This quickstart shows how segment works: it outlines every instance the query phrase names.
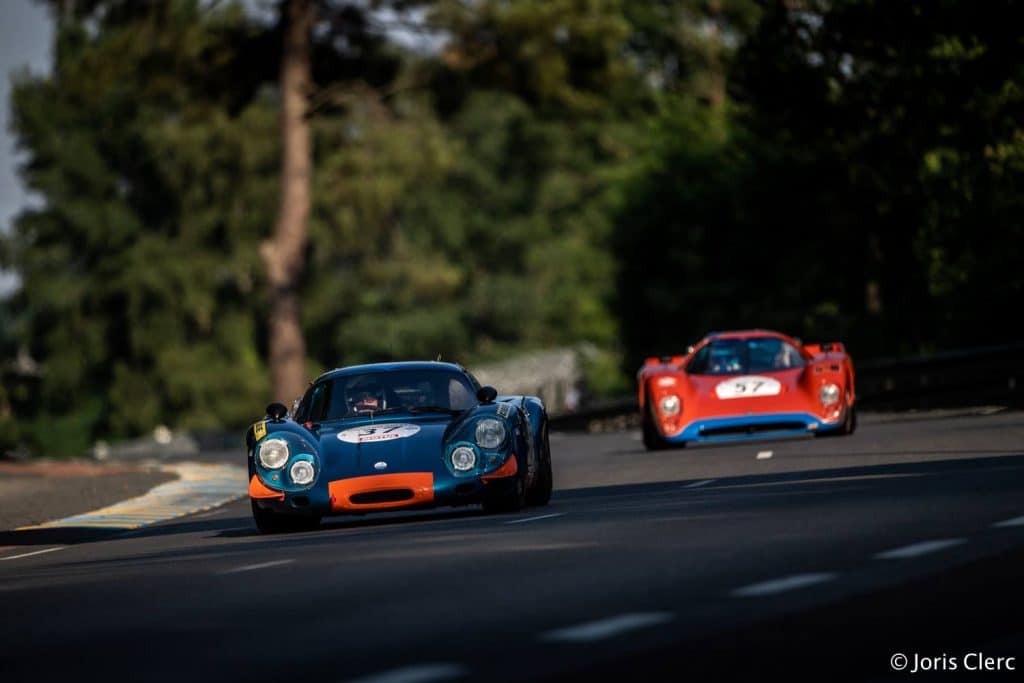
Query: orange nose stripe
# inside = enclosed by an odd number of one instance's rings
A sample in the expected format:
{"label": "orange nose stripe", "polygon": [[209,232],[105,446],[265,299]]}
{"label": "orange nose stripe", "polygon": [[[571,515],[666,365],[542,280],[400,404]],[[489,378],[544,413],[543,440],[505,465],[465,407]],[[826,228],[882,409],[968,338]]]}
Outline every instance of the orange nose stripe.
{"label": "orange nose stripe", "polygon": [[283,492],[273,490],[268,487],[259,479],[257,475],[253,475],[250,481],[249,488],[249,497],[256,499],[271,499],[284,500],[285,496]]}
{"label": "orange nose stripe", "polygon": [[518,471],[518,466],[516,457],[514,453],[511,453],[506,462],[497,470],[489,474],[483,475],[480,478],[485,482],[492,479],[508,477],[516,475]]}

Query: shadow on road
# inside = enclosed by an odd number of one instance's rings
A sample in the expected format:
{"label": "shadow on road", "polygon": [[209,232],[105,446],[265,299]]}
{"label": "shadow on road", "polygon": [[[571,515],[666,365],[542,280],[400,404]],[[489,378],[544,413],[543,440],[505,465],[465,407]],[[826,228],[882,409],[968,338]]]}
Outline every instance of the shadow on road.
{"label": "shadow on road", "polygon": [[[151,537],[199,533],[215,538],[239,539],[261,537],[283,540],[290,538],[306,541],[319,538],[337,543],[339,531],[372,531],[405,526],[413,530],[420,524],[441,521],[467,520],[488,517],[477,507],[472,507],[429,511],[380,513],[371,515],[326,518],[320,529],[284,535],[262,536],[255,528],[248,514],[216,519],[187,518],[132,530],[114,530],[72,527],[32,529],[0,532],[0,546],[30,546],[80,544],[127,538]],[[1011,455],[812,470],[738,476],[698,480],[694,479],[635,484],[620,484],[556,491],[553,499],[564,512],[571,512],[574,501],[582,502],[590,498],[655,495],[670,492],[686,491],[695,495],[723,497],[742,487],[793,484],[813,482],[820,485],[847,484],[853,479],[882,480],[887,477],[962,475],[995,469],[1020,472],[1017,476],[1024,476],[1024,453]],[[920,486],[935,486],[935,480],[923,480]],[[714,484],[687,489],[688,485],[701,484],[710,481]],[[965,453],[986,454],[994,451],[976,450]]]}

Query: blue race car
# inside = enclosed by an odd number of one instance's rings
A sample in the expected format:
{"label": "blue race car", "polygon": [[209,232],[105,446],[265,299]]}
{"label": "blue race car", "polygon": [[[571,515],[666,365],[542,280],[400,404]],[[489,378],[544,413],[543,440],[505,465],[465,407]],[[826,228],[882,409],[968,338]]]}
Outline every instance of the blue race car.
{"label": "blue race car", "polygon": [[267,418],[252,425],[246,434],[252,514],[257,528],[264,533],[315,528],[323,516],[479,504],[488,512],[516,511],[525,505],[546,505],[550,498],[553,482],[546,410],[540,398],[525,396],[499,396],[493,387],[483,387],[460,365],[437,362],[398,362],[356,366],[333,370],[318,377],[302,397],[290,419],[284,405],[275,403],[267,407]]}

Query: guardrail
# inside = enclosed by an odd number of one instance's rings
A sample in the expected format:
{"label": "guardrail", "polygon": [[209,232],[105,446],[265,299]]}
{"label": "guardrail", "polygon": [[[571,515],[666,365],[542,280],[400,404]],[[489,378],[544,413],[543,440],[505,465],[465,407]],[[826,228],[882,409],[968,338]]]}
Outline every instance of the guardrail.
{"label": "guardrail", "polygon": [[906,358],[887,358],[856,362],[858,402],[864,408],[879,410],[892,410],[925,409],[998,404],[1016,407],[1024,405],[1024,392],[1021,385],[1024,378],[1024,344],[1014,344],[965,349]]}

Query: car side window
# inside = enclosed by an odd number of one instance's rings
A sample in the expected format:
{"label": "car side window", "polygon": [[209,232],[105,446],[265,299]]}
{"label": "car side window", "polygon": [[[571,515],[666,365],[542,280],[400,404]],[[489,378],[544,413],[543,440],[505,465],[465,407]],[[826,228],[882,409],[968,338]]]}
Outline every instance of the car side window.
{"label": "car side window", "polygon": [[459,410],[466,410],[474,406],[477,402],[475,392],[463,381],[455,377],[451,377],[448,383],[448,397],[449,405],[452,409]]}

